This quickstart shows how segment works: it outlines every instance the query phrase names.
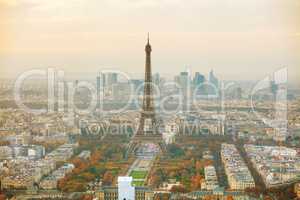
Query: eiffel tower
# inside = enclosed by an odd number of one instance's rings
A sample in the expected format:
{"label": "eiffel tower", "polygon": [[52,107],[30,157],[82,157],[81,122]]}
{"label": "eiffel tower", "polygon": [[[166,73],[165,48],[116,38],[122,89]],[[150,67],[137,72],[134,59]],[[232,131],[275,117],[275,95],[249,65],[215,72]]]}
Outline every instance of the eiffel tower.
{"label": "eiffel tower", "polygon": [[155,109],[153,95],[152,75],[151,68],[151,53],[152,49],[149,40],[149,33],[148,36],[147,43],[145,47],[146,56],[145,71],[144,92],[143,101],[143,105],[141,113],[139,125],[136,133],[133,137],[129,146],[128,153],[133,154],[141,144],[146,143],[152,143],[158,145],[158,146],[163,154],[166,150],[166,146],[161,134],[158,130],[158,124],[155,115]]}

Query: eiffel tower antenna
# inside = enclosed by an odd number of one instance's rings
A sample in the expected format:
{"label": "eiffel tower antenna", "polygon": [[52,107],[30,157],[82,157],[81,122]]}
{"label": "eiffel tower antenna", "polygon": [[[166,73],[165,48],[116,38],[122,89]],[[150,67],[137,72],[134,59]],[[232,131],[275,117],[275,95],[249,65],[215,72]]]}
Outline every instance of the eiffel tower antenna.
{"label": "eiffel tower antenna", "polygon": [[149,31],[147,37],[147,43],[149,44],[150,39],[149,35]]}

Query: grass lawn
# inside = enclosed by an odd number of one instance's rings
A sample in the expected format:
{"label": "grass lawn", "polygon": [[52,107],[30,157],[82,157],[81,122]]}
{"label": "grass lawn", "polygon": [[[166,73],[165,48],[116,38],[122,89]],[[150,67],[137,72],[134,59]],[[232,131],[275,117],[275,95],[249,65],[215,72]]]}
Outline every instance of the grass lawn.
{"label": "grass lawn", "polygon": [[147,175],[148,172],[146,171],[132,171],[130,175],[131,177],[132,175],[133,179],[145,179]]}
{"label": "grass lawn", "polygon": [[144,186],[144,182],[142,181],[133,181],[133,185],[136,186]]}

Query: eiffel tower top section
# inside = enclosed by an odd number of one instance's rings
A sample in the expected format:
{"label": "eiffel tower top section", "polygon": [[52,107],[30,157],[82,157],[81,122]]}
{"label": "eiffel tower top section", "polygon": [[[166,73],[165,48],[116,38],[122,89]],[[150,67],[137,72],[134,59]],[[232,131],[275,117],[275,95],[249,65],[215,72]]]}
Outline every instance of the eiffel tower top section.
{"label": "eiffel tower top section", "polygon": [[148,32],[147,43],[145,47],[145,49],[146,53],[152,54],[151,53],[152,49],[151,48],[150,41],[149,34]]}
{"label": "eiffel tower top section", "polygon": [[143,107],[143,111],[148,112],[154,112],[153,93],[152,95],[153,89],[152,82],[152,78],[151,59],[151,53],[152,49],[150,43],[149,35],[148,33],[147,45],[146,43],[145,50],[146,54],[145,71],[145,79],[144,88]]}

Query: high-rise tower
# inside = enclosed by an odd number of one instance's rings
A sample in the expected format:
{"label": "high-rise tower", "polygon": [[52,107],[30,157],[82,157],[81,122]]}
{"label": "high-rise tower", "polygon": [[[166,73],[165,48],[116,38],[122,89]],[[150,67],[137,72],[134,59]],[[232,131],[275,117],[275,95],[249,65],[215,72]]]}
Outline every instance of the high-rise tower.
{"label": "high-rise tower", "polygon": [[155,109],[153,95],[152,71],[151,68],[151,53],[152,49],[150,44],[149,41],[149,34],[148,37],[147,43],[145,49],[146,54],[145,69],[144,93],[143,99],[143,103],[140,121],[138,130],[137,134],[140,135],[154,135],[159,134],[157,129],[157,125],[155,115]]}
{"label": "high-rise tower", "polygon": [[128,150],[130,153],[134,153],[139,144],[144,143],[156,143],[164,153],[165,149],[165,144],[163,140],[162,135],[158,130],[158,126],[157,121],[155,115],[155,109],[153,95],[152,73],[151,66],[151,53],[152,49],[149,40],[149,33],[148,36],[147,43],[145,49],[146,55],[145,70],[144,93],[143,100],[143,104],[138,129],[136,133],[133,137]]}

